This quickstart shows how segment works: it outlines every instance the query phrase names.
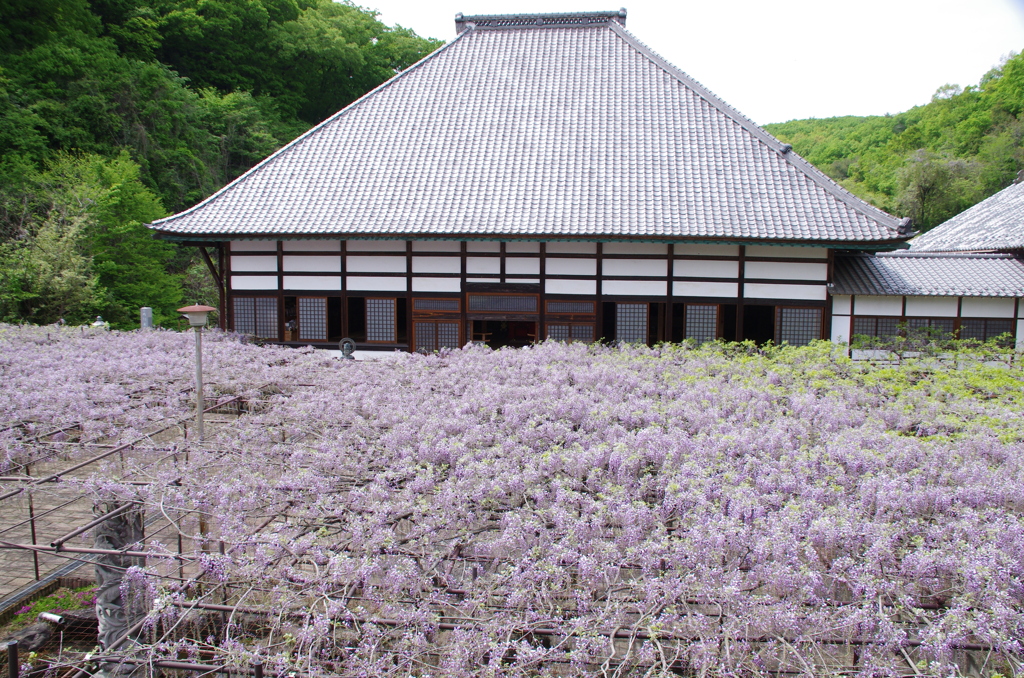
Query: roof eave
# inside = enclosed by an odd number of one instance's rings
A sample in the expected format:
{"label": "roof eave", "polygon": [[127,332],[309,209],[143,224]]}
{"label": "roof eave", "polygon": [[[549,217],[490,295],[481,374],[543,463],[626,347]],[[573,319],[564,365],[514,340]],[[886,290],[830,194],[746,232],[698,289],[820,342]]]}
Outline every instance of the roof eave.
{"label": "roof eave", "polygon": [[690,244],[773,245],[777,246],[822,247],[838,250],[879,251],[891,251],[907,247],[902,239],[857,241],[845,240],[840,241],[801,239],[779,239],[695,236],[641,236],[593,235],[575,237],[561,234],[519,236],[511,234],[489,234],[469,233],[463,234],[407,233],[383,235],[378,233],[312,234],[290,233],[203,234],[177,233],[159,229],[150,224],[156,238],[190,245],[203,245],[213,243],[246,240],[369,240],[492,241],[571,242],[614,242]]}

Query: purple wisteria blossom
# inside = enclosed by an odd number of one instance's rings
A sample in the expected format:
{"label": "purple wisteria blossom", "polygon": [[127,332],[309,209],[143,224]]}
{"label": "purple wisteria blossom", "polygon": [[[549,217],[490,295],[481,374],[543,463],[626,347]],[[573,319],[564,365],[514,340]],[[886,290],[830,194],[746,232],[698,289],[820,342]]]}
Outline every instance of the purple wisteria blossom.
{"label": "purple wisteria blossom", "polygon": [[[925,358],[883,367],[851,362],[830,345],[776,349],[737,345],[613,347],[550,343],[513,351],[470,348],[426,356],[397,354],[379,362],[334,361],[319,352],[243,345],[229,335],[211,333],[207,363],[215,396],[238,393],[261,401],[261,407],[210,430],[208,442],[144,472],[151,484],[130,486],[96,474],[82,491],[140,501],[149,513],[173,514],[186,544],[186,577],[175,560],[152,558],[131,579],[154,619],[140,651],[150,658],[199,657],[240,667],[261,659],[269,672],[330,676],[763,675],[1011,675],[1022,670],[1024,627],[1024,374],[1019,367],[992,367],[968,355],[943,363]],[[42,336],[43,331],[7,329],[0,373],[19,392],[0,395],[9,460],[30,448],[30,431],[73,423],[115,438],[190,413],[190,336],[171,333]],[[201,635],[180,635],[204,605],[228,605],[223,624]],[[148,545],[152,552],[171,552],[174,535],[162,534]]]}

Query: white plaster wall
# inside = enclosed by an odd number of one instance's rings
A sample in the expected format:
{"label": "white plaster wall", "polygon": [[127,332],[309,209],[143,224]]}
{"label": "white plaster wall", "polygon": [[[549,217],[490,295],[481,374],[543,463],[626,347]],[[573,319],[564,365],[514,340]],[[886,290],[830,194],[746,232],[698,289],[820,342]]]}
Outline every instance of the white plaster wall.
{"label": "white plaster wall", "polygon": [[548,279],[545,284],[545,294],[552,294],[581,295],[594,295],[597,293],[596,280],[582,280],[566,279],[552,280]]}
{"label": "white plaster wall", "polygon": [[461,292],[461,281],[457,278],[442,278],[414,277],[412,280],[412,292]]}
{"label": "white plaster wall", "polygon": [[1019,351],[1024,351],[1024,320],[1018,320],[1016,330],[1016,349]]}
{"label": "white plaster wall", "polygon": [[341,256],[334,256],[316,255],[304,256],[286,255],[282,257],[283,271],[306,272],[341,272],[342,268]]}
{"label": "white plaster wall", "polygon": [[702,256],[739,256],[739,246],[733,245],[693,244],[677,244],[673,246],[675,255],[687,256],[691,255]]}
{"label": "white plaster wall", "polygon": [[346,262],[347,272],[372,272],[381,273],[406,272],[406,257],[386,256],[375,257],[371,256],[348,256]]}
{"label": "white plaster wall", "polygon": [[513,279],[507,278],[506,282],[514,283],[527,284],[539,284],[541,279],[537,278],[517,278]]}
{"label": "white plaster wall", "polygon": [[854,298],[854,315],[895,316],[902,315],[903,296],[876,296],[856,295]]}
{"label": "white plaster wall", "polygon": [[850,315],[852,312],[852,297],[848,295],[836,295],[832,297],[833,301],[833,314]]}
{"label": "white plaster wall", "polygon": [[604,259],[602,265],[602,275],[608,276],[653,277],[665,277],[667,273],[667,260],[621,259]]}
{"label": "white plaster wall", "polygon": [[406,242],[399,240],[347,240],[346,247],[348,252],[357,251],[402,252],[406,252]]}
{"label": "white plaster wall", "polygon": [[230,250],[235,251],[260,251],[277,252],[277,241],[265,240],[244,240],[240,241],[230,241]]}
{"label": "white plaster wall", "polygon": [[537,275],[540,271],[540,258],[506,257],[505,264],[505,268],[506,274],[519,275]]}
{"label": "white plaster wall", "polygon": [[283,251],[312,251],[335,252],[340,252],[341,248],[341,240],[283,240],[282,245]]}
{"label": "white plaster wall", "polygon": [[461,243],[457,241],[412,241],[412,248],[413,252],[453,252],[457,253],[461,252]]}
{"label": "white plaster wall", "polygon": [[500,273],[500,258],[496,257],[467,257],[467,262],[466,266],[467,274],[495,274]]}
{"label": "white plaster wall", "polygon": [[673,281],[673,296],[680,297],[713,297],[738,298],[738,283],[733,283]]}
{"label": "white plaster wall", "polygon": [[274,290],[278,289],[278,280],[277,276],[245,276],[231,275],[231,289],[236,290]]}
{"label": "white plaster wall", "polygon": [[838,343],[843,342],[848,343],[850,339],[852,324],[851,316],[845,315],[832,315],[831,337],[831,341]]}
{"label": "white plaster wall", "polygon": [[962,301],[961,310],[961,317],[1014,318],[1014,298],[988,298],[964,297]]}
{"label": "white plaster wall", "polygon": [[680,277],[737,278],[739,273],[739,261],[703,260],[675,260],[674,265],[674,276]]}
{"label": "white plaster wall", "polygon": [[412,273],[448,273],[457,274],[461,273],[461,258],[457,257],[436,257],[414,256],[412,259]]}
{"label": "white plaster wall", "polygon": [[466,282],[473,283],[501,283],[501,278],[495,278],[481,277],[479,278],[468,278]]}
{"label": "white plaster wall", "polygon": [[597,261],[593,259],[548,258],[546,261],[546,273],[550,275],[565,275],[592,276],[596,275],[597,267]]}
{"label": "white plaster wall", "polygon": [[828,253],[827,248],[788,246],[751,245],[746,247],[745,253],[747,257],[797,258],[814,258],[827,259]]}
{"label": "white plaster wall", "polygon": [[642,281],[626,280],[624,281],[603,281],[602,286],[602,295],[655,296],[667,296],[667,283],[662,281]]}
{"label": "white plaster wall", "polygon": [[505,245],[505,249],[506,253],[540,253],[540,242],[508,241]]}
{"label": "white plaster wall", "polygon": [[244,256],[232,255],[230,263],[231,271],[244,271],[265,272],[278,271],[277,256]]}
{"label": "white plaster wall", "polygon": [[638,255],[667,255],[667,245],[652,243],[605,243],[603,246],[603,254],[609,254]]}
{"label": "white plaster wall", "polygon": [[906,316],[939,317],[957,317],[959,297],[941,297],[907,296],[906,301]]}
{"label": "white plaster wall", "polygon": [[763,299],[807,300],[824,301],[827,297],[827,291],[825,285],[793,285],[766,283],[747,283],[744,287],[744,298]]}
{"label": "white plaster wall", "polygon": [[406,278],[377,277],[347,276],[346,281],[346,286],[348,291],[406,291]]}
{"label": "white plaster wall", "polygon": [[745,278],[751,278],[781,280],[806,280],[827,281],[827,264],[823,263],[765,262],[748,261],[745,264]]}
{"label": "white plaster wall", "polygon": [[283,290],[325,290],[338,291],[342,289],[342,276],[289,276],[287,275],[283,277]]}
{"label": "white plaster wall", "polygon": [[597,243],[587,242],[548,242],[545,249],[547,254],[589,254],[594,255],[597,251]]}
{"label": "white plaster wall", "polygon": [[500,243],[492,241],[469,241],[467,244],[467,252],[494,253],[500,252]]}

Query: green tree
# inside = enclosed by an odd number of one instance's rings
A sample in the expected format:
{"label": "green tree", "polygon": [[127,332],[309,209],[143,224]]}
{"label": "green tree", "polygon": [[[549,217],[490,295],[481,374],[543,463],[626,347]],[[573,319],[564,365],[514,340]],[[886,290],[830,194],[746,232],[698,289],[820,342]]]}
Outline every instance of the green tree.
{"label": "green tree", "polygon": [[87,254],[86,221],[85,217],[66,215],[55,209],[39,226],[31,238],[0,245],[0,316],[6,321],[27,321],[39,323],[52,323],[62,319],[74,323],[84,322],[100,307],[103,290],[96,275],[92,272],[92,258]]}

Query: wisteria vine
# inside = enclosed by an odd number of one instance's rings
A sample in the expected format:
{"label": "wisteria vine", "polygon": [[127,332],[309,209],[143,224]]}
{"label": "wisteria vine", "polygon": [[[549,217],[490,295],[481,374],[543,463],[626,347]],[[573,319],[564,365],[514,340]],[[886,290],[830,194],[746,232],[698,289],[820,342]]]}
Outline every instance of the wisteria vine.
{"label": "wisteria vine", "polygon": [[[240,666],[263,660],[271,671],[321,676],[689,675],[959,675],[1019,672],[1024,658],[1024,562],[1023,375],[1019,367],[989,365],[968,355],[879,367],[851,361],[828,343],[797,349],[737,345],[614,347],[547,343],[520,350],[467,349],[360,363],[332,360],[314,352],[246,346],[224,335],[209,344],[224,355],[210,362],[223,384],[284,383],[268,408],[221,427],[177,464],[151,473],[153,484],[128,488],[99,473],[82,486],[100,498],[140,501],[148,511],[179,512],[199,581],[182,586],[173,560],[152,558],[129,578],[152,616],[150,642],[136,650],[150,660],[191,657]],[[95,342],[89,370],[148,351],[170,357],[137,379],[187,385],[188,338],[157,332]],[[54,382],[30,409],[34,417],[80,417]],[[214,609],[231,611],[213,633],[189,638],[170,633]],[[5,355],[2,374],[31,374],[43,347]],[[159,417],[188,410],[184,394],[168,408],[142,408]],[[149,543],[151,553],[174,551],[166,540]],[[5,417],[17,418],[19,402],[5,401]]]}

